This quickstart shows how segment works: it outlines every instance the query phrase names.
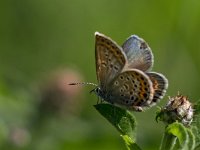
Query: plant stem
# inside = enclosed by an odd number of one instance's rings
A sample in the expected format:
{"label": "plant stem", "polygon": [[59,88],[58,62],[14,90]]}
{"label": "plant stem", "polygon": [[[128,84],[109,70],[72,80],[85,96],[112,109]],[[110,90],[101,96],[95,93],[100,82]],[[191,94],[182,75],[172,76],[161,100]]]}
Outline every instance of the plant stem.
{"label": "plant stem", "polygon": [[177,139],[177,137],[169,133],[165,132],[164,131],[164,135],[161,143],[160,150],[172,150],[174,148],[176,139]]}

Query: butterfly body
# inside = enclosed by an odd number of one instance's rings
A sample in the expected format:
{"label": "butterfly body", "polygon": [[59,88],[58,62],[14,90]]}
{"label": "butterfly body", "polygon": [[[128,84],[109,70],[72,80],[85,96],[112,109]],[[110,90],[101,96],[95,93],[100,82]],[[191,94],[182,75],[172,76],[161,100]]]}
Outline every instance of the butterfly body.
{"label": "butterfly body", "polygon": [[96,66],[97,78],[99,83],[97,88],[93,90],[100,98],[112,104],[116,104],[118,105],[132,110],[141,111],[145,108],[155,105],[165,94],[168,86],[168,82],[166,78],[161,74],[154,72],[150,72],[153,65],[153,55],[151,50],[147,43],[142,39],[135,35],[130,36],[121,47],[115,42],[110,38],[100,33],[96,32],[95,35],[95,48]]}

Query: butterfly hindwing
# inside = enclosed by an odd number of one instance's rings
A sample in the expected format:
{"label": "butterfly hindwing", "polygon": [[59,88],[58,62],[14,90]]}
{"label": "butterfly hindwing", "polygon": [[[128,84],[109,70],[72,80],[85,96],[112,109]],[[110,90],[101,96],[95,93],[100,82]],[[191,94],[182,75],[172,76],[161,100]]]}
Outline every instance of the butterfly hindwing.
{"label": "butterfly hindwing", "polygon": [[147,43],[141,38],[135,35],[132,35],[126,40],[122,46],[123,50],[125,53],[127,57],[128,61],[128,68],[135,68],[141,70],[145,72],[150,70],[152,68],[153,64],[153,55],[151,50]]}
{"label": "butterfly hindwing", "polygon": [[134,108],[135,106],[138,107],[144,107],[148,106],[151,102],[153,98],[153,90],[152,83],[148,76],[141,71],[137,69],[130,69],[119,74],[111,83],[109,92],[111,96],[110,100],[112,104],[113,103],[117,103],[116,104],[124,106],[130,109]]}
{"label": "butterfly hindwing", "polygon": [[146,73],[149,77],[152,82],[154,91],[153,94],[154,92],[153,101],[152,99],[151,105],[153,105],[157,103],[160,99],[162,99],[166,92],[166,90],[168,87],[168,81],[164,75],[154,72],[148,72],[150,73]]}

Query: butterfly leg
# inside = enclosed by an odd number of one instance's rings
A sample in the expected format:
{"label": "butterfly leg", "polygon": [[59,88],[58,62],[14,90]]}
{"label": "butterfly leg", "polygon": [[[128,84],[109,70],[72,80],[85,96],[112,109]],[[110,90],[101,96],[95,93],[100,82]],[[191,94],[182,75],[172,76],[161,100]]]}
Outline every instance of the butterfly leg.
{"label": "butterfly leg", "polygon": [[97,104],[100,104],[104,102],[104,100],[98,96]]}
{"label": "butterfly leg", "polygon": [[101,101],[99,97],[98,95],[98,97],[97,104],[102,103],[99,101]]}
{"label": "butterfly leg", "polygon": [[143,112],[144,110],[142,107],[138,106],[133,106],[128,108],[131,110],[133,110],[139,112]]}

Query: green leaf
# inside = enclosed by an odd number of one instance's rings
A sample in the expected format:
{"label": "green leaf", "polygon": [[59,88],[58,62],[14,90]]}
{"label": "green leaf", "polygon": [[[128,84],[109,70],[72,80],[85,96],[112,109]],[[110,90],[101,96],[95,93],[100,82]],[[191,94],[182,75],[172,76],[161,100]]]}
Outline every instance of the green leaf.
{"label": "green leaf", "polygon": [[180,123],[176,122],[171,124],[166,127],[165,132],[162,143],[161,144],[160,150],[178,150],[176,149],[185,150],[190,150],[194,149],[195,141],[194,135],[193,134],[191,130],[187,128],[183,125]]}
{"label": "green leaf", "polygon": [[94,106],[99,113],[103,116],[119,131],[121,135],[124,140],[128,150],[141,150],[137,144],[135,142],[136,121],[136,120],[132,113],[127,110],[123,109],[113,105],[107,104],[96,104],[98,105],[94,105]]}
{"label": "green leaf", "polygon": [[193,130],[191,130],[187,128],[186,127],[187,130],[189,142],[188,141],[188,146],[191,150],[195,149],[195,137],[192,131]]}
{"label": "green leaf", "polygon": [[194,106],[194,121],[193,122],[195,125],[196,126],[199,128],[200,128],[200,99]]}
{"label": "green leaf", "polygon": [[113,125],[114,125],[117,130],[123,135],[127,135],[133,139],[134,139],[135,135],[136,125],[136,120],[132,113],[131,113],[127,110],[123,109],[113,105],[107,104],[98,104],[93,106],[98,110],[98,112],[102,115]]}
{"label": "green leaf", "polygon": [[195,139],[195,150],[199,150],[200,148],[200,134],[199,131],[200,133],[199,128],[196,127],[198,126],[192,126],[192,132],[194,133]]}
{"label": "green leaf", "polygon": [[196,148],[194,149],[200,149],[200,100],[198,101],[197,102],[194,106],[194,118],[192,124],[192,130],[194,134],[195,138],[196,146],[195,146]]}
{"label": "green leaf", "polygon": [[135,143],[134,142],[129,136],[125,135],[123,136],[121,136],[125,142],[126,146],[128,150],[141,150],[139,146]]}
{"label": "green leaf", "polygon": [[170,134],[167,132],[165,132],[161,143],[160,150],[172,150],[175,145],[176,141],[176,137],[174,135]]}
{"label": "green leaf", "polygon": [[176,122],[172,124],[171,124],[166,128],[166,132],[173,135],[178,138],[178,142],[180,147],[187,147],[188,139],[188,137],[186,129],[181,123]]}

